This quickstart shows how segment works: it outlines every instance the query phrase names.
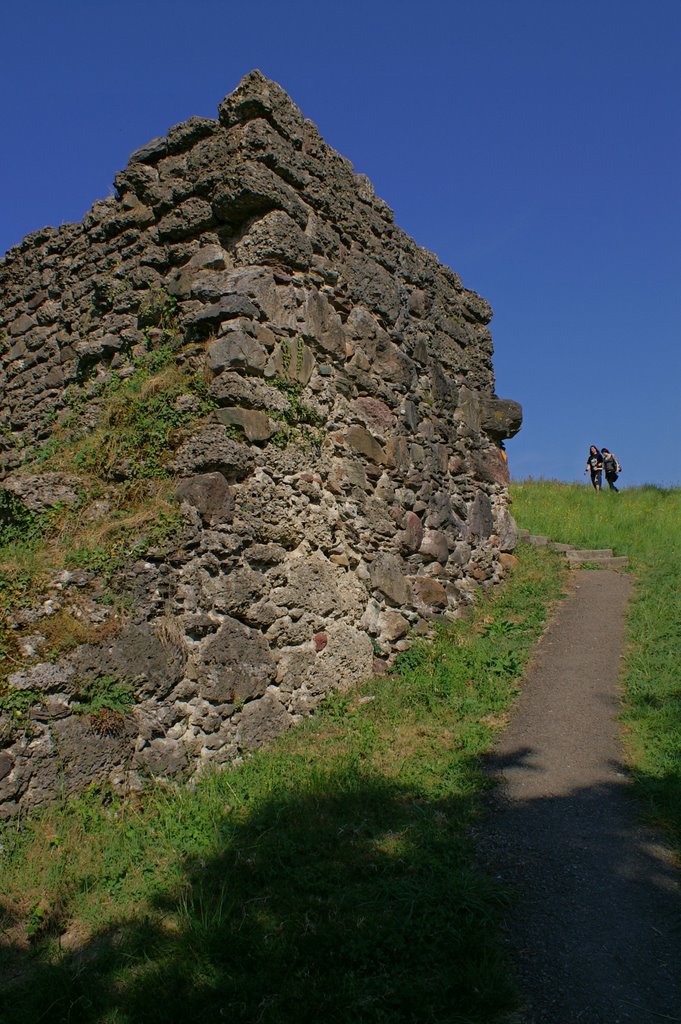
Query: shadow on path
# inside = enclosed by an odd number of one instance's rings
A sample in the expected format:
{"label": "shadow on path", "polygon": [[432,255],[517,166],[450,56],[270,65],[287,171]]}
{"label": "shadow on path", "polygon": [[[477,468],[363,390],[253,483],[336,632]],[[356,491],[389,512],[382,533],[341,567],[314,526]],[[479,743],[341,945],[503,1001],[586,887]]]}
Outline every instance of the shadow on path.
{"label": "shadow on path", "polygon": [[[681,1021],[681,904],[678,876],[670,853],[653,830],[643,825],[623,763],[617,724],[619,705],[618,680],[630,580],[611,571],[581,571],[573,577],[573,588],[543,638],[509,726],[486,765],[499,784],[490,800],[493,812],[478,833],[480,856],[495,873],[515,890],[518,900],[507,921],[508,944],[517,961],[519,982],[527,1005],[516,1019],[524,1024],[650,1024],[664,1020]],[[665,781],[666,788],[681,785],[679,776]]]}
{"label": "shadow on path", "polygon": [[[509,800],[502,787],[490,799],[493,813],[477,838],[484,864],[517,894],[517,901],[507,920],[507,939],[518,966],[518,979],[528,1004],[517,1019],[525,1024],[618,1024],[625,1021],[646,1024],[662,1020],[681,1021],[681,897],[677,873],[669,851],[652,830],[641,823],[621,764],[610,765],[620,780],[527,800]],[[527,747],[488,760],[491,772],[532,771],[536,752]]]}

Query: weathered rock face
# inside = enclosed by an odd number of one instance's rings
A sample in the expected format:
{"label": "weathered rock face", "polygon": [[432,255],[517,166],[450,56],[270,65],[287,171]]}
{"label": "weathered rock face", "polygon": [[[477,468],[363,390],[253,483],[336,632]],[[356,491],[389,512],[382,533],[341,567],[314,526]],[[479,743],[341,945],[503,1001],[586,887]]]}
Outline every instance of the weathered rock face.
{"label": "weathered rock face", "polygon": [[[500,578],[499,553],[513,547],[515,532],[507,508],[507,469],[500,442],[520,429],[520,406],[494,397],[489,305],[400,230],[366,178],[326,144],[280,87],[253,71],[220,106],[218,121],[192,118],[137,151],[116,179],[117,196],[95,204],[82,223],[36,232],[0,261],[0,468],[5,488],[35,510],[79,500],[78,476],[41,475],[23,463],[61,420],[68,388],[96,395],[91,383],[124,375],[163,332],[148,326],[149,296],[170,296],[193,370],[203,374],[215,411],[172,447],[163,471],[177,478],[176,495],[186,521],[182,544],[170,562],[152,556],[128,570],[135,576],[133,621],[117,635],[79,649],[50,664],[38,658],[8,679],[11,688],[36,694],[30,731],[8,731],[0,758],[0,815],[96,779],[126,784],[143,772],[170,775],[226,762],[276,735],[313,708],[326,691],[372,673],[374,662],[408,646],[408,632],[434,617],[455,616],[477,588]],[[121,726],[93,733],[73,711],[84,681],[128,680],[136,702]],[[82,585],[62,576],[60,588]]]}

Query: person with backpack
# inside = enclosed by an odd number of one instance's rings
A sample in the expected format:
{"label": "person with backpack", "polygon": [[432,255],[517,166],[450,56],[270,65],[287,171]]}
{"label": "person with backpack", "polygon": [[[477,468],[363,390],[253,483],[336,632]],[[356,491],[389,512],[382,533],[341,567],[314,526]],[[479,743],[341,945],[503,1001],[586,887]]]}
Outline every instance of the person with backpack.
{"label": "person with backpack", "polygon": [[591,476],[591,482],[594,488],[597,492],[601,492],[602,478],[603,462],[601,453],[595,445],[591,444],[584,473],[590,472]]}
{"label": "person with backpack", "polygon": [[616,456],[605,447],[602,447],[602,458],[605,475],[610,490],[617,492],[620,490],[614,485],[621,470],[621,466]]}

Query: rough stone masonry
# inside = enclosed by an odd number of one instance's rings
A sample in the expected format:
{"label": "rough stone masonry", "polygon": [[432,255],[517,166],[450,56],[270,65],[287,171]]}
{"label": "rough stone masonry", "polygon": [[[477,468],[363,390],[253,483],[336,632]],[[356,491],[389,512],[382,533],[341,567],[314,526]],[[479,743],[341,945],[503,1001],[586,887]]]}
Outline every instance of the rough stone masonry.
{"label": "rough stone masonry", "polygon": [[[395,225],[392,212],[348,161],[330,148],[280,87],[254,70],[220,105],[218,119],[190,118],[135,152],[115,180],[116,196],[96,203],[82,222],[31,234],[0,263],[0,486],[20,507],[41,512],[78,506],[92,521],[111,514],[111,495],[88,498],[87,480],[80,473],[47,472],[36,457],[78,399],[84,432],[93,428],[103,387],[134,372],[135,360],[164,340],[163,325],[145,326],[144,311],[166,299],[182,342],[177,358],[205,380],[212,409],[170,443],[162,472],[173,482],[184,525],[172,555],[150,552],[124,569],[133,604],[114,627],[91,568],[55,571],[35,604],[11,613],[26,657],[6,681],[6,694],[22,696],[28,727],[10,728],[9,711],[0,712],[0,816],[92,782],[139,786],[146,776],[191,777],[208,765],[222,765],[269,740],[314,709],[327,690],[368,676],[438,620],[456,617],[478,590],[501,579],[504,556],[515,544],[515,525],[507,510],[507,468],[501,442],[520,428],[520,406],[494,397],[489,305]],[[98,682],[128,681],[135,699],[117,729],[94,728],[77,704]],[[51,615],[72,605],[94,630],[94,639],[50,659],[41,638]],[[186,409],[198,400],[189,392],[176,400]]]}

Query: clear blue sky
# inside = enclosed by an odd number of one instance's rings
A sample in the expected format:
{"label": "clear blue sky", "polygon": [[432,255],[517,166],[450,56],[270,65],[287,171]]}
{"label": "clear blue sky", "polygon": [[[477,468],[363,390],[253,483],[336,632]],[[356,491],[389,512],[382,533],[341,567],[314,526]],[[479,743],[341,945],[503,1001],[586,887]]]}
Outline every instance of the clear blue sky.
{"label": "clear blue sky", "polygon": [[395,211],[397,222],[492,303],[497,394],[523,402],[524,429],[508,446],[512,475],[581,480],[589,443],[606,444],[624,464],[623,484],[681,484],[681,190],[681,0],[370,0],[327,3],[322,0],[121,0],[108,4],[90,0],[5,0],[0,21],[3,36],[2,155],[0,162],[0,253],[37,228],[80,219],[95,199],[110,195],[113,176],[135,148],[192,114],[216,117],[218,102],[255,66],[280,83],[331,143],[372,179],[377,192]]}

